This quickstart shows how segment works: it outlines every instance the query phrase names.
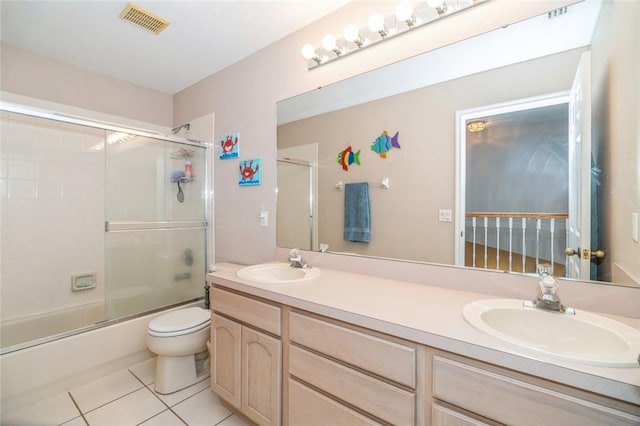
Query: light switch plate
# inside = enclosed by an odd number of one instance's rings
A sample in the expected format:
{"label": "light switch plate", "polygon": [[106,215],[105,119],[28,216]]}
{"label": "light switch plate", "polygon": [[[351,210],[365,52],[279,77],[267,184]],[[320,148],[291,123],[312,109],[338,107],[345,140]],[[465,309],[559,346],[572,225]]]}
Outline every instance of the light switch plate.
{"label": "light switch plate", "polygon": [[639,242],[639,215],[637,212],[633,212],[631,216],[631,237],[634,242]]}
{"label": "light switch plate", "polygon": [[448,210],[446,209],[442,210],[442,209],[440,210],[439,211],[439,221],[442,222],[452,222],[452,210]]}

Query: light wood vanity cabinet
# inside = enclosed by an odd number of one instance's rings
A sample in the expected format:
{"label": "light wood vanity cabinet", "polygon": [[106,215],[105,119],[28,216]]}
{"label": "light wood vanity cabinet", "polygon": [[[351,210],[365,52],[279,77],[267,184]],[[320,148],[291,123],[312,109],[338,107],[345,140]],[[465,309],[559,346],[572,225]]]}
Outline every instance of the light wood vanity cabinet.
{"label": "light wood vanity cabinet", "polygon": [[[422,400],[417,371],[418,345],[406,342],[325,318],[298,312],[291,312],[289,316],[289,343],[288,352],[289,391],[288,406],[289,424],[298,426],[336,424],[334,417],[348,424],[378,424],[411,425],[422,424],[422,416],[418,415]],[[318,411],[318,406],[326,407]]]}
{"label": "light wood vanity cabinet", "polygon": [[212,342],[211,371],[211,387],[216,394],[250,419],[260,425],[280,425],[281,403],[282,341],[276,337],[281,335],[281,308],[258,300],[217,288],[213,288],[212,301],[212,319],[211,336]]}
{"label": "light wood vanity cabinet", "polygon": [[464,426],[503,425],[640,425],[640,406],[620,401],[504,368],[400,339],[361,327],[214,286],[212,290],[212,328],[211,385],[215,393],[240,412],[259,425],[323,426],[330,425],[369,426],[373,425]]}
{"label": "light wood vanity cabinet", "polygon": [[[477,361],[449,354],[440,354],[433,357],[433,369],[432,373],[433,387],[432,424],[436,426],[481,425],[487,424],[540,425],[574,425],[578,426],[627,425],[640,425],[640,407],[614,400],[566,386]],[[437,401],[441,401],[449,407],[441,406]]]}

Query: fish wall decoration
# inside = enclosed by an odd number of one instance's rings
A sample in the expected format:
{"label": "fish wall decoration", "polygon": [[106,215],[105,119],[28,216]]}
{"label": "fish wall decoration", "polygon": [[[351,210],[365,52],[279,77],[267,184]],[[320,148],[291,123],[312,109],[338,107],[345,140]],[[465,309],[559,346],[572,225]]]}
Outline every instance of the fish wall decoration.
{"label": "fish wall decoration", "polygon": [[337,162],[341,165],[344,171],[348,171],[350,165],[356,163],[354,164],[360,165],[359,157],[361,150],[354,152],[351,146],[349,146],[337,155]]}
{"label": "fish wall decoration", "polygon": [[393,136],[389,136],[386,130],[382,132],[382,134],[375,139],[371,145],[371,150],[377,153],[382,158],[387,158],[387,152],[394,148],[401,148],[398,141],[399,132],[396,132]]}

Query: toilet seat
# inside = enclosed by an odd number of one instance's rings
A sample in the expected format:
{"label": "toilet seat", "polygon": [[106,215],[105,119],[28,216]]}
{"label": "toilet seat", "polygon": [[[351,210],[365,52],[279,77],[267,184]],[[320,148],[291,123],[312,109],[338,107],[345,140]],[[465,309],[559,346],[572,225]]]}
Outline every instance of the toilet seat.
{"label": "toilet seat", "polygon": [[161,337],[169,337],[185,335],[196,332],[210,326],[211,319],[209,311],[198,307],[181,309],[165,314],[159,316],[150,321],[148,327],[148,334],[152,336]]}

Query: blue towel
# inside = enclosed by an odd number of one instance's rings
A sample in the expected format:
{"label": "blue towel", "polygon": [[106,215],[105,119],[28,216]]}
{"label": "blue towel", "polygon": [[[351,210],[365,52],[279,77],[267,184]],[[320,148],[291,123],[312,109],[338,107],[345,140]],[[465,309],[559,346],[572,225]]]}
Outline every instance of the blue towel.
{"label": "blue towel", "polygon": [[370,242],[370,212],[369,189],[367,181],[362,183],[351,183],[345,184],[344,205],[344,230],[343,237],[345,241],[362,242]]}

